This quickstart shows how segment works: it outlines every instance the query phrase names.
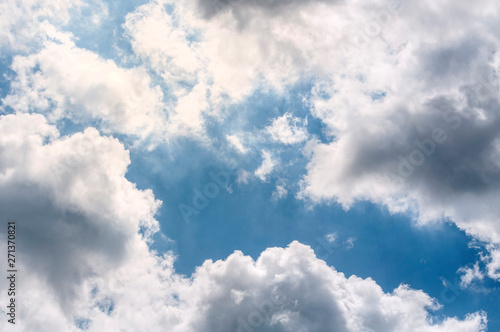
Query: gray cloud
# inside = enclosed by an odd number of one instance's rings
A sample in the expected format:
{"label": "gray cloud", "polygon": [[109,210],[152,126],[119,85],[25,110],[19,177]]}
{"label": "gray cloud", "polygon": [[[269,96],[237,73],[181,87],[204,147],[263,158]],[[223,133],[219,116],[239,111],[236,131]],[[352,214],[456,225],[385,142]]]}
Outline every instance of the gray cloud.
{"label": "gray cloud", "polygon": [[[382,31],[380,44],[374,41],[352,55],[351,61],[357,63],[354,67],[331,72],[331,86],[326,97],[312,93],[313,112],[327,125],[333,141],[327,144],[311,144],[309,151],[314,154],[303,183],[303,196],[318,202],[338,201],[347,207],[357,200],[369,200],[385,205],[393,212],[411,211],[422,222],[446,219],[453,221],[462,229],[486,242],[498,245],[500,241],[499,209],[497,202],[500,195],[500,94],[498,76],[500,68],[500,41],[494,31],[498,24],[493,18],[499,16],[496,12],[490,17],[483,17],[483,10],[493,4],[489,0],[470,7],[463,2],[455,3],[441,1],[435,9],[428,3],[408,3],[393,28]],[[441,21],[436,14],[445,12],[455,14]],[[373,91],[385,91],[384,98],[372,98]]]}
{"label": "gray cloud", "polygon": [[312,3],[318,2],[331,3],[338,3],[343,0],[268,0],[270,1],[262,0],[197,0],[198,8],[204,18],[209,19],[222,12],[228,11],[232,11],[235,16],[241,19],[247,14],[244,13],[253,9],[259,9],[269,15],[273,15],[302,6]]}
{"label": "gray cloud", "polygon": [[461,321],[454,319],[446,319],[439,324],[430,324],[428,309],[435,310],[440,307],[423,292],[414,290],[402,285],[391,294],[385,293],[372,279],[363,279],[353,276],[349,278],[327,266],[325,262],[316,258],[311,248],[294,241],[286,248],[267,248],[256,262],[239,252],[234,253],[224,261],[206,262],[195,272],[193,283],[184,295],[189,297],[188,303],[195,305],[190,309],[199,313],[190,325],[196,331],[206,332],[215,330],[223,332],[236,331],[344,331],[449,331],[453,327],[460,331],[475,331],[483,329],[480,315],[472,315]]}

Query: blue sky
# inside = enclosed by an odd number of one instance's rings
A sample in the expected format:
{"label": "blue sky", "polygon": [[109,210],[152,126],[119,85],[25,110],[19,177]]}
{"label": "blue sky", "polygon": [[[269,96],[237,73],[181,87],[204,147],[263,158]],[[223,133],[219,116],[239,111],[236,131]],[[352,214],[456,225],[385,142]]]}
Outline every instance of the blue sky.
{"label": "blue sky", "polygon": [[[492,0],[471,4],[464,1],[336,1],[296,0],[284,2],[197,0],[110,1],[94,0],[60,2],[53,0],[22,4],[9,0],[2,6],[0,44],[0,209],[3,223],[14,219],[18,223],[19,269],[26,281],[19,285],[17,322],[1,319],[0,328],[11,331],[265,331],[500,331],[500,232],[498,200],[500,196],[500,127],[498,74],[500,70],[499,6]],[[8,303],[7,283],[1,283],[0,303]],[[2,229],[0,243],[3,247],[7,234]]]}

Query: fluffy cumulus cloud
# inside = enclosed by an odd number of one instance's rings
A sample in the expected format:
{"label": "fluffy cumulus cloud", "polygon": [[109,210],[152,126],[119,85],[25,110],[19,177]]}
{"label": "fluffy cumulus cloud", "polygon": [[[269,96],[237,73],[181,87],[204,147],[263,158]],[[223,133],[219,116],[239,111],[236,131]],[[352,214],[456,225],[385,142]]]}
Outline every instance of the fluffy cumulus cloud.
{"label": "fluffy cumulus cloud", "polygon": [[266,128],[268,133],[269,133],[274,141],[280,142],[284,144],[296,144],[304,141],[308,139],[308,135],[307,130],[304,126],[307,124],[306,120],[302,120],[296,117],[289,113],[285,113],[284,115],[278,118],[274,119],[271,125]]}
{"label": "fluffy cumulus cloud", "polygon": [[171,16],[167,11],[165,1],[155,1],[140,7],[134,12],[127,15],[124,27],[130,39],[132,48],[135,54],[152,68],[164,81],[167,86],[172,89],[173,105],[170,111],[170,118],[168,132],[172,134],[202,134],[204,127],[204,118],[211,113],[209,93],[205,70],[205,64],[203,56],[198,50],[194,30],[177,15],[177,10]]}
{"label": "fluffy cumulus cloud", "polygon": [[[385,205],[393,212],[412,211],[421,222],[443,219],[450,219],[462,229],[486,242],[500,244],[500,231],[498,201],[500,190],[498,179],[500,172],[499,155],[499,94],[497,73],[499,69],[498,9],[493,1],[482,1],[473,7],[461,2],[424,2],[404,2],[395,14],[377,3],[372,6],[350,6],[350,10],[364,17],[367,23],[361,36],[364,43],[346,50],[343,56],[346,66],[330,71],[329,77],[314,86],[310,100],[312,113],[323,121],[331,138],[331,143],[310,143],[305,150],[312,158],[302,185],[302,196],[317,202],[339,202],[347,208],[358,200],[368,200]],[[454,13],[443,21],[439,13]]]}
{"label": "fluffy cumulus cloud", "polygon": [[19,234],[18,239],[26,268],[50,283],[54,292],[64,305],[76,295],[74,288],[91,275],[104,273],[119,263],[127,254],[130,244],[137,235],[142,226],[147,234],[157,231],[158,225],[153,216],[159,204],[150,190],[141,191],[123,177],[130,162],[128,153],[116,139],[100,136],[95,129],[89,128],[85,132],[59,138],[56,128],[48,124],[42,115],[4,115],[0,119],[1,136],[0,179],[1,192],[0,203],[4,218],[18,221]]}
{"label": "fluffy cumulus cloud", "polygon": [[112,60],[104,60],[91,51],[78,48],[71,43],[48,43],[40,52],[27,56],[18,56],[13,59],[12,68],[17,75],[12,84],[11,92],[3,101],[4,105],[9,106],[17,112],[37,112],[46,113],[49,120],[54,121],[64,118],[68,118],[78,122],[88,123],[90,121],[102,122],[102,129],[107,132],[123,133],[143,138],[153,133],[160,133],[165,123],[162,100],[163,95],[159,87],[151,87],[151,79],[144,69],[139,68],[125,69],[118,67]]}
{"label": "fluffy cumulus cloud", "polygon": [[55,26],[60,26],[66,24],[70,18],[70,9],[77,8],[82,5],[82,1],[64,1],[56,0],[34,1],[26,1],[20,2],[13,0],[7,0],[0,3],[0,28],[2,32],[0,36],[0,44],[4,50],[9,49],[25,51],[40,43],[40,39],[45,40],[63,37],[64,34],[57,30]]}
{"label": "fluffy cumulus cloud", "polygon": [[103,21],[108,18],[109,13],[107,4],[101,0],[44,0],[40,1],[28,0],[20,2],[15,0],[7,0],[0,2],[0,30],[2,33],[0,36],[0,45],[5,53],[14,52],[18,52],[29,53],[34,48],[41,47],[45,42],[56,40],[60,41],[62,40],[67,41],[71,39],[71,35],[61,29],[77,17],[73,14],[87,13],[87,25],[97,26]]}
{"label": "fluffy cumulus cloud", "polygon": [[461,287],[469,287],[472,283],[476,281],[480,281],[484,279],[484,275],[480,270],[479,264],[477,263],[472,267],[464,267],[460,268],[458,272],[462,273],[460,284]]}
{"label": "fluffy cumulus cloud", "polygon": [[[258,88],[281,92],[289,85],[296,83],[302,75],[323,71],[322,63],[331,67],[341,64],[333,55],[339,53],[338,46],[346,37],[339,32],[340,28],[354,29],[356,22],[346,20],[345,5],[338,5],[334,2],[294,1],[292,5],[281,6],[279,1],[267,6],[261,2],[191,1],[173,2],[157,0],[144,5],[128,15],[124,26],[135,54],[163,78],[177,99],[187,99],[192,101],[189,112],[175,108],[171,111],[176,117],[173,127],[180,132],[200,132],[207,117],[217,115],[218,120],[224,117],[223,109],[227,104],[242,101]],[[196,99],[193,91],[198,91],[204,98]],[[233,9],[224,10],[225,5]],[[325,34],[325,29],[331,33]]]}
{"label": "fluffy cumulus cloud", "polygon": [[235,252],[224,261],[206,262],[196,271],[192,284],[186,292],[192,304],[196,304],[195,312],[203,313],[190,323],[196,331],[310,331],[314,330],[329,331],[452,331],[475,331],[484,329],[485,317],[480,313],[472,314],[461,320],[450,318],[433,323],[428,310],[435,310],[439,307],[428,295],[402,285],[390,293],[385,293],[372,279],[363,279],[353,276],[349,278],[329,267],[322,261],[316,258],[311,248],[294,241],[288,248],[269,248],[255,261],[239,252]]}

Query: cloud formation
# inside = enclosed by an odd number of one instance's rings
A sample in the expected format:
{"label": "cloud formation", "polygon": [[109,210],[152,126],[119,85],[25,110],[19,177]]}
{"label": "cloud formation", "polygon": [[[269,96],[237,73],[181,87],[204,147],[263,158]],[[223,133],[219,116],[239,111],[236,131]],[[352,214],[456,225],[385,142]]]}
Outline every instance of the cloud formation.
{"label": "cloud formation", "polygon": [[[267,248],[256,261],[240,252],[236,252],[223,261],[207,261],[199,267],[189,281],[173,274],[171,257],[156,258],[137,245],[134,255],[117,275],[114,283],[104,280],[97,281],[100,287],[91,291],[87,310],[80,309],[79,323],[85,322],[88,331],[100,331],[106,329],[162,331],[166,328],[173,332],[244,331],[309,331],[313,330],[364,331],[485,331],[487,319],[484,313],[480,312],[468,315],[463,319],[453,318],[436,319],[429,312],[439,309],[439,305],[423,292],[401,285],[391,293],[385,293],[372,279],[363,279],[353,276],[347,278],[315,257],[312,248],[293,241],[288,248]],[[47,329],[44,322],[35,320],[30,324],[41,331],[48,331],[55,326],[69,330],[77,330],[69,319],[64,320],[62,316],[55,319]]]}
{"label": "cloud formation", "polygon": [[[500,244],[500,225],[497,220],[498,210],[500,158],[498,120],[499,94],[497,73],[499,68],[497,24],[498,10],[492,8],[494,2],[484,1],[471,7],[465,4],[446,1],[431,4],[425,2],[405,2],[404,7],[392,21],[371,38],[367,38],[363,46],[346,54],[346,66],[330,72],[330,77],[313,88],[311,102],[313,114],[323,121],[331,138],[331,143],[311,143],[305,150],[312,155],[302,186],[302,196],[316,202],[338,202],[348,209],[355,201],[367,200],[384,205],[394,212],[412,212],[422,222],[449,219],[468,233],[488,243]],[[361,6],[357,10],[369,22],[370,13]],[[436,13],[454,13],[443,22]]]}
{"label": "cloud formation", "polygon": [[265,181],[267,180],[267,176],[274,170],[277,164],[277,162],[269,151],[263,150],[262,153],[262,164],[256,169],[254,173],[261,181]]}
{"label": "cloud formation", "polygon": [[278,118],[274,119],[271,125],[265,129],[271,136],[274,141],[280,142],[284,144],[295,144],[303,142],[308,139],[308,133],[305,127],[308,121],[295,117],[289,113],[285,113],[284,115]]}
{"label": "cloud formation", "polygon": [[163,94],[158,87],[153,87],[150,77],[143,68],[124,69],[117,66],[113,61],[100,58],[97,54],[77,47],[70,43],[48,43],[40,52],[27,56],[18,56],[13,59],[12,68],[17,74],[16,78],[12,83],[10,94],[3,100],[3,104],[12,108],[17,112],[38,112],[46,114],[48,119],[53,122],[63,118],[68,118],[80,123],[86,123],[94,121],[102,123],[101,129],[109,133],[120,133],[144,138],[153,133],[162,133],[166,120],[163,111],[164,107],[162,102]]}
{"label": "cloud formation", "polygon": [[[410,3],[310,1],[186,2],[154,1],[139,7],[125,18],[124,27],[136,60],[144,62],[140,67],[122,68],[90,51],[76,47],[70,34],[56,28],[68,21],[69,10],[78,3],[47,2],[42,5],[3,3],[1,44],[19,52],[10,65],[16,76],[3,103],[16,114],[0,115],[0,207],[4,217],[19,220],[25,298],[20,311],[27,314],[19,329],[26,331],[116,331],[311,331],[485,331],[486,314],[480,311],[460,318],[432,316],[440,306],[424,292],[402,285],[389,294],[369,278],[347,277],[315,257],[311,249],[295,241],[287,248],[267,248],[256,261],[238,251],[221,261],[207,261],[189,278],[178,275],[173,268],[174,254],[157,255],[149,249],[149,236],[159,230],[155,215],[160,203],[150,190],[140,190],[125,177],[130,160],[128,151],[118,139],[104,135],[88,124],[93,123],[102,133],[139,137],[205,134],[207,118],[224,119],[227,105],[240,102],[259,89],[280,93],[305,78],[315,86],[303,103],[323,125],[327,142],[311,139],[303,120],[287,112],[265,129],[274,143],[290,145],[306,142],[303,152],[310,158],[299,196],[314,203],[337,202],[348,208],[358,201],[367,200],[387,206],[392,212],[413,212],[421,222],[448,219],[473,236],[488,243],[487,276],[500,280],[499,174],[500,168],[498,10],[494,1],[480,0],[473,7],[466,1],[423,1]],[[273,150],[262,148],[262,163],[253,174],[265,182],[279,165]],[[56,125],[61,119],[70,119],[87,127],[84,131],[62,137]],[[464,286],[483,275],[476,267],[464,270]],[[286,197],[289,183],[278,183],[273,198]],[[227,143],[245,153],[238,136],[226,136]],[[26,17],[35,17],[35,22],[26,22],[26,33],[13,35]],[[242,172],[239,181],[245,183],[250,173]],[[352,247],[355,239],[350,237],[343,245]],[[61,22],[46,24],[42,17]],[[165,97],[160,85],[171,93]]]}
{"label": "cloud formation", "polygon": [[251,15],[252,10],[259,9],[270,15],[282,13],[284,11],[296,10],[304,6],[316,2],[337,3],[340,1],[334,0],[293,0],[283,1],[273,0],[269,1],[253,0],[248,1],[236,0],[196,0],[197,2],[198,8],[204,18],[209,19],[221,13],[230,11],[237,17],[241,19],[245,16]]}
{"label": "cloud formation", "polygon": [[66,1],[53,0],[35,1],[24,1],[20,3],[14,0],[5,0],[0,5],[0,28],[2,32],[0,36],[0,46],[2,46],[3,50],[28,51],[46,41],[52,39],[67,39],[68,35],[60,31],[58,28],[64,25],[70,20],[70,9],[76,9],[82,5],[82,2],[78,0]]}
{"label": "cloud formation", "polygon": [[463,319],[448,318],[440,322],[430,323],[428,310],[438,310],[438,304],[422,291],[412,290],[403,285],[390,294],[386,293],[372,280],[345,276],[316,258],[311,248],[294,241],[288,248],[268,248],[256,262],[238,251],[223,261],[206,261],[190,279],[177,275],[173,269],[173,257],[169,254],[159,257],[149,250],[146,237],[137,234],[141,226],[150,234],[159,230],[154,215],[159,204],[150,190],[140,191],[124,177],[129,161],[128,153],[116,139],[102,136],[94,129],[64,137],[39,114],[12,114],[0,116],[0,144],[1,204],[6,218],[16,218],[18,222],[24,284],[20,311],[27,314],[18,327],[23,331],[72,331],[84,326],[89,331],[115,330],[134,331],[140,328],[149,331],[161,331],[167,328],[172,331],[249,331],[266,328],[270,331],[300,331],[337,329],[343,331],[400,331],[482,331],[487,317],[482,313],[471,314]]}
{"label": "cloud formation", "polygon": [[129,245],[142,227],[149,233],[158,231],[158,223],[153,217],[159,205],[150,190],[140,191],[124,177],[130,159],[128,153],[116,139],[100,136],[93,127],[69,137],[60,137],[56,128],[48,124],[42,115],[19,114],[1,116],[0,161],[0,205],[5,219],[18,220],[19,235],[18,239],[26,273],[35,275],[42,280],[48,280],[49,285],[62,307],[70,307],[77,294],[78,286],[87,278],[110,271],[128,255]]}

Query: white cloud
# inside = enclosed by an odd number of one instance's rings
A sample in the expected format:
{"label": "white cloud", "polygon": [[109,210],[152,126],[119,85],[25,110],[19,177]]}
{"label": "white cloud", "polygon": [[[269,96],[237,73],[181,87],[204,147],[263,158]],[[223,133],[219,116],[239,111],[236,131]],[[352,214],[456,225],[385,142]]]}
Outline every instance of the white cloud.
{"label": "white cloud", "polygon": [[192,134],[199,135],[204,132],[204,121],[205,112],[209,107],[206,97],[207,92],[206,88],[203,84],[199,84],[186,94],[181,96],[177,99],[177,103],[174,109],[170,113],[168,122],[167,133],[171,134],[184,135]]}
{"label": "white cloud", "polygon": [[183,88],[175,84],[181,82],[192,84],[196,84],[198,80],[198,74],[203,68],[202,56],[198,54],[196,43],[190,43],[188,39],[194,35],[193,31],[178,13],[177,8],[171,15],[166,12],[165,5],[170,3],[167,1],[158,0],[138,7],[134,12],[127,14],[124,27],[130,38],[133,51],[140,57],[151,65],[154,70],[163,77],[168,84],[175,87],[177,91]]}
{"label": "white cloud", "polygon": [[[159,227],[154,215],[160,203],[150,190],[139,190],[124,177],[130,160],[128,152],[119,141],[113,138],[100,136],[93,127],[68,137],[60,137],[55,127],[48,125],[44,117],[38,114],[0,115],[0,149],[3,153],[0,158],[0,205],[4,218],[17,220],[20,266],[27,285],[31,279],[35,288],[26,288],[27,292],[33,292],[36,307],[42,306],[37,297],[40,293],[38,287],[46,288],[50,298],[56,298],[55,307],[66,316],[73,310],[82,294],[81,287],[89,278],[110,273],[130,257],[135,249],[135,241],[141,241],[138,231],[141,226],[147,235],[156,232]],[[28,313],[37,308],[31,307],[18,310]],[[33,301],[25,295],[27,305]],[[6,292],[2,292],[2,301],[6,299]],[[34,321],[42,317],[34,314]]]}
{"label": "white cloud", "polygon": [[198,136],[204,134],[204,124],[207,116],[212,115],[212,108],[207,76],[205,70],[206,64],[203,56],[200,52],[196,42],[189,39],[195,38],[195,32],[180,14],[176,8],[172,14],[167,13],[165,6],[168,2],[159,0],[138,7],[136,11],[129,13],[123,26],[130,39],[134,53],[152,68],[154,72],[162,77],[167,85],[172,91],[173,102],[169,110],[168,135],[194,135]]}
{"label": "white cloud", "polygon": [[284,180],[281,179],[277,181],[275,190],[273,191],[272,196],[272,200],[276,202],[277,201],[287,196],[288,192],[286,184]]}
{"label": "white cloud", "polygon": [[64,1],[60,0],[46,0],[40,1],[28,0],[20,2],[15,0],[5,0],[0,3],[0,41],[0,45],[4,51],[18,51],[25,52],[30,50],[49,40],[68,40],[69,35],[61,32],[56,28],[65,24],[70,20],[70,9],[77,9],[84,4],[79,0]]}
{"label": "white cloud", "polygon": [[460,268],[457,272],[462,274],[460,282],[460,286],[464,288],[469,287],[473,282],[477,280],[480,281],[484,279],[484,274],[480,271],[479,264],[476,262],[472,268],[470,267],[464,267]]}
{"label": "white cloud", "polygon": [[244,154],[245,153],[249,150],[242,144],[240,139],[238,136],[234,135],[226,135],[226,138],[229,143],[240,152]]}
{"label": "white cloud", "polygon": [[162,100],[163,95],[159,87],[152,87],[152,82],[145,70],[141,68],[124,69],[119,67],[111,60],[105,60],[90,51],[78,48],[71,44],[62,44],[50,43],[38,53],[28,56],[18,56],[13,59],[12,68],[17,74],[16,78],[12,83],[10,94],[3,99],[4,104],[11,107],[18,112],[38,112],[47,113],[50,120],[55,121],[62,118],[69,118],[79,122],[102,120],[102,129],[109,132],[117,132],[144,138],[152,133],[164,130],[165,122]]}
{"label": "white cloud", "polygon": [[493,279],[500,280],[500,250],[496,248],[490,248],[490,255],[487,259],[488,263],[487,268],[487,273],[489,277]]}
{"label": "white cloud", "polygon": [[239,184],[247,184],[248,182],[248,180],[251,175],[251,173],[245,170],[241,170],[238,172],[238,176],[236,182]]}
{"label": "white cloud", "polygon": [[87,29],[93,29],[97,27],[108,18],[109,13],[107,3],[101,0],[25,0],[21,2],[14,0],[5,0],[0,3],[0,46],[5,54],[18,53],[27,54],[37,50],[47,43],[56,41],[61,42],[70,42],[73,38],[72,34],[64,30],[70,24],[80,23],[85,24]]}
{"label": "white cloud", "polygon": [[337,233],[329,233],[331,234],[327,234],[325,237],[328,242],[333,243],[337,240]]}
{"label": "white cloud", "polygon": [[[198,11],[206,4],[201,5],[191,0],[173,3],[168,1],[156,0],[139,7],[127,16],[124,27],[130,39],[134,53],[164,79],[176,98],[180,98],[199,86],[206,88],[205,96],[208,107],[201,108],[196,121],[202,123],[208,115],[213,119],[221,120],[225,114],[222,110],[227,104],[240,102],[257,89],[262,88],[283,91],[286,86],[297,82],[302,73],[339,64],[339,59],[331,56],[338,54],[337,45],[346,37],[338,30],[347,24],[344,6],[330,5],[308,1],[302,2],[297,1],[292,10],[278,11],[269,14],[267,6],[257,6],[250,11],[252,15],[238,15],[234,12],[224,11],[208,20]],[[296,127],[298,137],[290,138],[293,142],[303,139],[304,132]],[[181,118],[183,112],[175,111]],[[220,2],[214,2],[216,7],[220,4],[225,5]],[[234,3],[235,7],[242,3]]]}
{"label": "white cloud", "polygon": [[306,128],[304,127],[307,123],[307,121],[293,116],[291,113],[285,113],[282,117],[276,118],[270,126],[266,128],[267,131],[271,136],[274,141],[280,142],[284,144],[295,144],[303,142],[307,140],[309,135]]}
{"label": "white cloud", "polygon": [[349,237],[344,243],[345,248],[348,249],[348,250],[353,248],[354,246],[355,238],[351,237]]}
{"label": "white cloud", "polygon": [[262,156],[263,160],[262,163],[257,170],[255,170],[254,174],[262,181],[267,181],[267,177],[274,169],[277,164],[277,163],[273,158],[270,152],[265,150],[262,150]]}

